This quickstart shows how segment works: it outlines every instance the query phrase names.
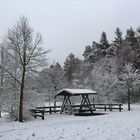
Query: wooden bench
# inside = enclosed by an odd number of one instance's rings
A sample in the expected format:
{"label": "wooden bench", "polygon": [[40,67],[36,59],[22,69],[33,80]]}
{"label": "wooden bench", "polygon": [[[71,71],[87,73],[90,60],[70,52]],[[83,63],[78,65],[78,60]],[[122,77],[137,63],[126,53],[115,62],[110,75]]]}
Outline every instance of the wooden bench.
{"label": "wooden bench", "polygon": [[33,108],[35,109],[30,109],[32,117],[33,116],[35,117],[33,118],[41,117],[43,121],[44,119],[44,110],[43,109],[39,109]]}

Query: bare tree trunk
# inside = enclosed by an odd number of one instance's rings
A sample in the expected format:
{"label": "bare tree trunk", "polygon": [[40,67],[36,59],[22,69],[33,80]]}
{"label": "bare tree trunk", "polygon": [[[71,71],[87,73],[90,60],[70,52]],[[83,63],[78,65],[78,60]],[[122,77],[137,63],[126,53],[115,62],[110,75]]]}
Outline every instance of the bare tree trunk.
{"label": "bare tree trunk", "polygon": [[1,104],[0,107],[0,119],[2,115],[1,114]]}
{"label": "bare tree trunk", "polygon": [[[1,115],[1,112],[2,112],[2,89],[0,89],[0,97],[1,99],[0,99],[0,119],[2,115]],[[2,87],[0,87],[0,88],[2,88]],[[1,85],[0,85],[1,86]]]}
{"label": "bare tree trunk", "polygon": [[[1,72],[0,79],[0,99],[1,97],[0,102],[0,117],[1,119],[2,106],[2,100],[3,96],[2,98],[3,94],[3,74],[4,72],[2,68],[1,67],[1,71],[0,72]],[[0,58],[1,56],[1,64],[3,67],[4,63],[4,59],[3,48],[1,45],[1,51],[0,56],[1,54]]]}
{"label": "bare tree trunk", "polygon": [[130,108],[130,90],[128,88],[128,111],[132,110]]}
{"label": "bare tree trunk", "polygon": [[24,90],[25,76],[25,66],[23,66],[23,71],[21,85],[20,90],[20,94],[19,107],[19,122],[23,122],[23,104]]}

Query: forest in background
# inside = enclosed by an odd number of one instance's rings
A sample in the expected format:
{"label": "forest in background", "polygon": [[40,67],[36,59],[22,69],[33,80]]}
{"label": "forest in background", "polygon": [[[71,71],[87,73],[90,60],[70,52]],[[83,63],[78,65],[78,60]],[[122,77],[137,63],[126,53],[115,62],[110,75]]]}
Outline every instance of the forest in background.
{"label": "forest in background", "polygon": [[44,51],[42,47],[42,36],[38,33],[36,34],[29,24],[27,18],[21,17],[19,21],[12,28],[8,30],[1,43],[0,48],[0,111],[6,111],[10,113],[10,118],[21,121],[28,118],[28,109],[35,106],[44,105],[45,102],[54,102],[54,97],[58,91],[64,88],[85,88],[94,90],[98,92],[98,96],[95,98],[95,102],[100,103],[108,103],[123,102],[121,103],[129,102],[131,97],[131,102],[138,102],[140,99],[140,34],[140,27],[135,30],[131,27],[127,29],[125,34],[123,38],[121,29],[117,28],[114,32],[114,40],[109,43],[106,32],[102,32],[99,38],[99,42],[93,41],[91,45],[86,45],[83,54],[83,59],[78,58],[72,51],[65,60],[63,67],[57,61],[49,66],[48,64],[49,60],[47,59],[49,54],[49,50]]}

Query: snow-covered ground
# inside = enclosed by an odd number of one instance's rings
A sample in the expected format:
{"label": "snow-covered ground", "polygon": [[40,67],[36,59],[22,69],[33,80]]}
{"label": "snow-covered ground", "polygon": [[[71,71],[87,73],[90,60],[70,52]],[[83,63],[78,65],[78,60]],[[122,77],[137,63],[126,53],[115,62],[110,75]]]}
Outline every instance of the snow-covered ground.
{"label": "snow-covered ground", "polygon": [[56,114],[54,115],[47,115],[45,116],[45,120],[41,120],[41,118],[34,119],[31,121],[26,122],[22,123],[16,122],[6,122],[3,117],[0,120],[0,140],[140,140],[140,105],[134,105],[132,106],[133,110],[129,112],[125,109],[121,112],[117,111],[109,112],[105,112],[108,113],[104,115],[92,116],[84,116],[62,115]]}

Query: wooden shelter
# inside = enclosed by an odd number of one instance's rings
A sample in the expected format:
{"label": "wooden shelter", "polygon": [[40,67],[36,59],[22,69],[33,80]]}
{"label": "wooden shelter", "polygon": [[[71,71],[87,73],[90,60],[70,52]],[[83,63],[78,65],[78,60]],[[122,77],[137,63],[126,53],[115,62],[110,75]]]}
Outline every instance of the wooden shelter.
{"label": "wooden shelter", "polygon": [[61,113],[66,109],[64,108],[71,107],[69,108],[73,109],[74,105],[71,104],[71,102],[70,97],[73,96],[81,96],[82,98],[81,103],[80,103],[78,111],[81,112],[82,112],[84,107],[88,108],[88,111],[92,112],[90,113],[93,114],[93,109],[90,102],[89,97],[89,95],[96,95],[97,93],[98,92],[87,89],[64,89],[60,91],[59,91],[57,95],[55,96],[64,96],[64,97],[61,108],[60,113]]}

